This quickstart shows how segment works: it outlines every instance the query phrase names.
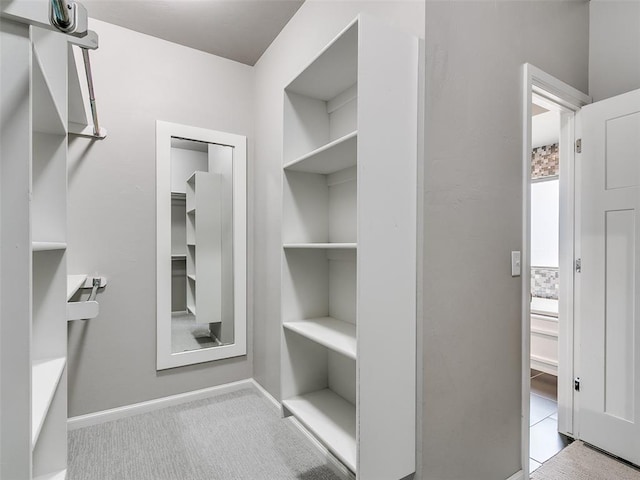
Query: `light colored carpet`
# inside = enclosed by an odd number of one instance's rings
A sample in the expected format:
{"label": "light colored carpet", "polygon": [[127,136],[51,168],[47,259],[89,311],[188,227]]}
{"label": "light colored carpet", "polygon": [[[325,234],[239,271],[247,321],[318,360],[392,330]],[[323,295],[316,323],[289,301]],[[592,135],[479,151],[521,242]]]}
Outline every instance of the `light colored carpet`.
{"label": "light colored carpet", "polygon": [[209,324],[196,323],[195,316],[188,314],[172,314],[171,326],[172,338],[171,348],[173,353],[196,350],[212,347],[218,345],[211,337],[209,329]]}
{"label": "light colored carpet", "polygon": [[633,468],[587,446],[579,441],[575,441],[541,466],[530,476],[534,480],[640,480],[640,471]]}
{"label": "light colored carpet", "polygon": [[209,399],[197,401],[69,432],[68,480],[339,480],[326,464],[326,460],[290,421],[282,419],[277,408],[253,387]]}

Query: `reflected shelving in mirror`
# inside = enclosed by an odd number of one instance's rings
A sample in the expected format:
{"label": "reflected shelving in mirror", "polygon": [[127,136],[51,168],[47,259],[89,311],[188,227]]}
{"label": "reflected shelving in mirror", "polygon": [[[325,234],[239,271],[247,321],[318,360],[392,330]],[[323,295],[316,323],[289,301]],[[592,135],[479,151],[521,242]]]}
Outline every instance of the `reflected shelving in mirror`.
{"label": "reflected shelving in mirror", "polygon": [[246,138],[242,136],[157,121],[157,169],[158,341],[157,368],[161,369],[237,356],[246,353]]}

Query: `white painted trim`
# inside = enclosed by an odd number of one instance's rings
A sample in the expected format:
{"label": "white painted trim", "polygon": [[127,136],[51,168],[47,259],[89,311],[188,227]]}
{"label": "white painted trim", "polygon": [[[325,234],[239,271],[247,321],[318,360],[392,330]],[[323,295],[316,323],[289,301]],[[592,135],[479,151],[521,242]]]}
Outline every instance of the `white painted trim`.
{"label": "white painted trim", "polygon": [[[247,165],[247,141],[245,136],[167,122],[158,120],[156,124],[156,217],[157,319],[157,370],[161,370],[245,355],[247,351],[247,189],[246,169]],[[172,136],[233,147],[233,247],[234,299],[234,343],[230,344],[197,350],[171,353],[171,239],[169,234],[171,218],[170,187],[170,157]]]}
{"label": "white painted trim", "polygon": [[68,431],[75,430],[81,428],[97,425],[107,422],[154,411],[171,406],[213,397],[249,388],[256,385],[252,378],[230,383],[175,395],[101,411],[89,414],[72,417],[67,420]]}
{"label": "white painted trim", "polygon": [[[561,269],[573,272],[574,244],[574,211],[575,207],[574,186],[574,158],[573,149],[576,112],[583,106],[591,102],[591,98],[583,93],[530,64],[526,63],[523,67],[522,123],[523,127],[522,158],[522,183],[523,191],[522,214],[522,270],[523,274],[521,295],[522,301],[521,315],[522,319],[522,423],[521,428],[522,462],[523,472],[529,471],[530,364],[530,332],[531,328],[530,295],[530,192],[531,177],[530,168],[531,144],[531,105],[534,95],[539,103],[547,103],[550,107],[561,110],[560,160],[566,173],[562,175],[560,188],[561,208],[561,220],[564,226],[561,230],[560,246],[561,250]],[[562,309],[559,313],[564,320],[560,326],[559,355],[561,365],[558,372],[559,394],[559,404],[570,405],[573,410],[574,401],[573,390],[568,387],[573,374],[574,352],[573,281],[565,281],[561,299]],[[564,414],[559,425],[559,430],[567,432],[573,429],[571,416]]]}
{"label": "white painted trim", "polygon": [[519,470],[521,471],[517,472],[513,475],[507,478],[506,480],[524,480],[525,478],[524,472],[523,470]]}
{"label": "white painted trim", "polygon": [[267,390],[254,379],[250,379],[250,380],[255,388],[271,403],[276,409],[280,410],[282,407],[281,403],[276,400]]}
{"label": "white painted trim", "polygon": [[541,95],[556,104],[573,111],[577,111],[583,106],[592,102],[591,97],[545,72],[532,64],[526,63],[524,66],[526,75],[530,82],[531,92]]}

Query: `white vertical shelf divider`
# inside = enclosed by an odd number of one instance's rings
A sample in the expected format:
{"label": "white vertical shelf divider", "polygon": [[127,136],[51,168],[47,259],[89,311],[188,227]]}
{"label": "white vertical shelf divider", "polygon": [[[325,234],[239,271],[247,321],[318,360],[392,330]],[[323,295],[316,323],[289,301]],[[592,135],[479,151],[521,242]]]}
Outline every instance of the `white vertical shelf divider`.
{"label": "white vertical shelf divider", "polygon": [[67,179],[68,44],[66,37],[59,33],[31,27],[32,57],[32,200],[30,216],[32,236],[32,350],[32,477],[63,478],[67,459],[67,383],[66,368],[67,352],[67,309],[68,281],[66,269]]}
{"label": "white vertical shelf divider", "polygon": [[[0,71],[0,116],[3,127],[0,131],[0,204],[12,208],[3,208],[0,217],[0,234],[2,238],[0,280],[2,299],[0,303],[0,417],[0,478],[30,479],[32,448],[31,411],[31,353],[30,349],[31,275],[30,193],[29,188],[31,168],[31,133],[30,94],[27,82],[30,77],[31,47],[28,27],[2,18],[0,22],[0,53],[2,64]],[[5,244],[19,248],[4,248]]]}
{"label": "white vertical shelf divider", "polygon": [[221,224],[220,198],[221,180],[220,175],[208,172],[196,171],[187,181],[186,213],[187,217],[187,308],[196,318],[196,322],[209,324],[222,322],[222,257],[220,224]]}
{"label": "white vertical shelf divider", "polygon": [[293,415],[359,478],[402,479],[415,471],[416,321],[416,207],[418,40],[389,28],[369,16],[362,15],[349,24],[284,90],[282,303],[281,396],[285,415]]}
{"label": "white vertical shelf divider", "polygon": [[22,8],[0,6],[0,55],[2,60],[0,102],[3,129],[0,133],[1,164],[0,169],[0,203],[12,206],[4,209],[0,218],[3,245],[13,246],[0,252],[2,267],[0,286],[2,292],[0,334],[0,445],[0,478],[28,480],[65,480],[67,464],[67,300],[81,282],[80,278],[68,278],[66,262],[67,234],[67,150],[69,90],[69,37],[58,32],[33,26],[34,21],[22,2],[13,2],[22,4]]}

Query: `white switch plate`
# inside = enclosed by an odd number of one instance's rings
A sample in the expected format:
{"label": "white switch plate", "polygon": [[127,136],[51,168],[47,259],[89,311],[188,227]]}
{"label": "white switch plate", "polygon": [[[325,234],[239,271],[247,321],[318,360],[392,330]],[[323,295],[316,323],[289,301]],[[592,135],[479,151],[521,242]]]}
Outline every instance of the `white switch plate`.
{"label": "white switch plate", "polygon": [[511,254],[511,273],[512,277],[517,277],[521,275],[521,252],[519,251],[512,251]]}

